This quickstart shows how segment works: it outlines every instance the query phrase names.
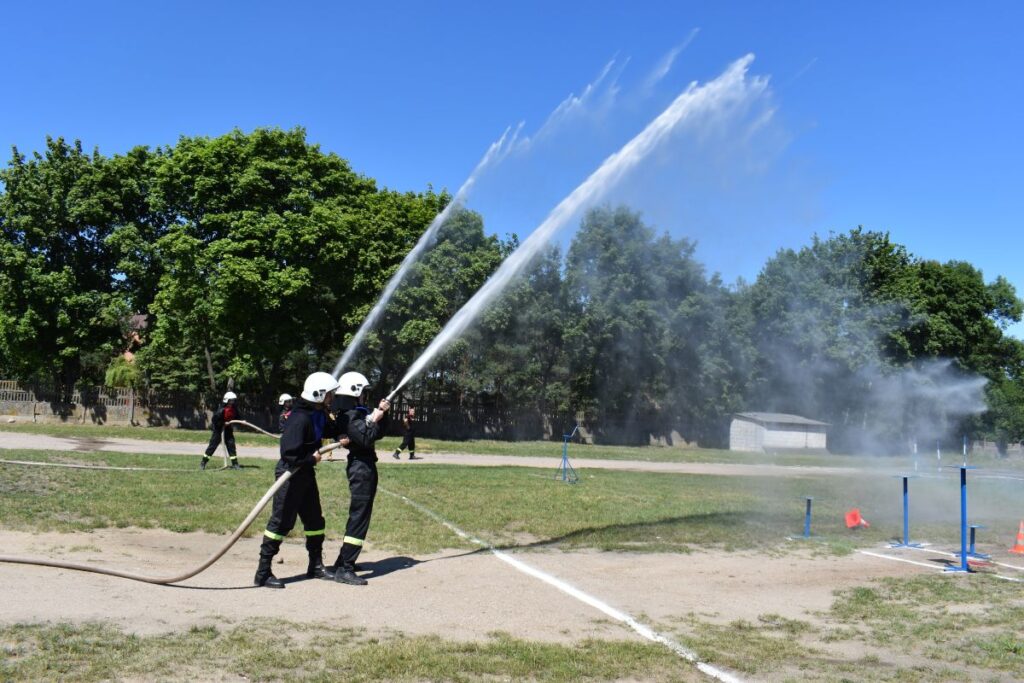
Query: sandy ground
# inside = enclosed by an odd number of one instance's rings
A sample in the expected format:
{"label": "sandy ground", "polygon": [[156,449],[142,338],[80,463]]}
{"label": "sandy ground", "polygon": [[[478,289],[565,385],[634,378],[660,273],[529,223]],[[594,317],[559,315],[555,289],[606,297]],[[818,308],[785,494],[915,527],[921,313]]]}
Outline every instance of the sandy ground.
{"label": "sandy ground", "polygon": [[[284,591],[252,587],[259,540],[243,539],[209,570],[177,586],[159,586],[84,572],[16,564],[0,564],[0,583],[6,587],[0,618],[5,622],[72,621],[104,620],[139,634],[161,633],[206,624],[233,624],[255,617],[277,617],[367,629],[372,633],[440,634],[449,639],[481,639],[498,629],[523,638],[566,643],[589,637],[635,638],[632,631],[597,610],[485,552],[458,550],[416,557],[398,557],[368,549],[361,559],[368,567],[366,588],[305,579],[306,554],[301,544],[285,544],[274,573],[288,582]],[[858,554],[826,558],[805,556],[765,557],[752,554],[714,552],[692,555],[533,551],[514,554],[517,558],[652,626],[679,624],[690,615],[721,624],[771,613],[805,621],[831,606],[835,589],[862,585],[872,577],[907,575],[930,570]],[[110,529],[78,534],[0,532],[4,554],[47,558],[104,566],[154,576],[170,576],[197,564],[222,545],[225,537],[199,533],[177,534],[162,530]],[[328,544],[328,557],[337,552],[337,541]]]}

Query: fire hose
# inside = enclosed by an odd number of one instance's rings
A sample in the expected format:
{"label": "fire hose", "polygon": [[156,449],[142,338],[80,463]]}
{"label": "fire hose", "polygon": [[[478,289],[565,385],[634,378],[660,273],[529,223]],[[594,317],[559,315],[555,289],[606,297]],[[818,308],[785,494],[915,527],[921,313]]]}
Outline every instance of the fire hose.
{"label": "fire hose", "polygon": [[[182,582],[204,571],[217,561],[231,548],[248,528],[274,495],[291,477],[295,470],[288,470],[277,479],[234,532],[223,546],[198,567],[182,574],[169,577],[156,577],[82,564],[45,559],[0,555],[0,562],[8,563],[27,564],[90,572],[154,584],[164,585]],[[318,453],[322,456],[342,446],[338,441],[318,449]],[[8,461],[19,464],[51,464],[19,461]]]}
{"label": "fire hose", "polygon": [[227,425],[240,425],[245,426],[269,436],[280,439],[280,434],[274,434],[263,429],[255,425],[243,420],[232,420],[225,423]]}

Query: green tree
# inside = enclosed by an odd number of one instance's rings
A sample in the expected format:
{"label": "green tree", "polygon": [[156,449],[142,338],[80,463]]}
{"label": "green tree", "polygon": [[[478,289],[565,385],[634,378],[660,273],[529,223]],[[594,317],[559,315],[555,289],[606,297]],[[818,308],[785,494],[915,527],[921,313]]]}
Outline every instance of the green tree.
{"label": "green tree", "polygon": [[[550,247],[540,253],[526,271],[483,316],[470,348],[473,358],[470,388],[492,398],[497,408],[510,408],[517,421],[510,433],[533,439],[546,432],[557,435],[572,427],[573,398],[569,386],[568,359],[562,342],[569,314],[561,274],[562,264],[561,251],[556,247]],[[563,423],[550,423],[551,419],[560,415]],[[506,247],[513,248],[517,243],[514,239]]]}
{"label": "green tree", "polygon": [[721,327],[704,325],[716,316],[709,308],[729,298],[716,280],[709,284],[702,265],[693,258],[695,245],[686,239],[674,240],[666,234],[658,236],[634,212],[624,207],[589,211],[570,247],[564,271],[570,319],[565,328],[564,341],[569,357],[569,373],[577,406],[587,412],[595,432],[607,441],[645,442],[651,435],[667,436],[675,429],[683,429],[685,439],[707,438],[708,432],[697,426],[723,388],[714,384],[726,376],[715,371],[729,347],[716,349],[709,334],[722,333]]}
{"label": "green tree", "polygon": [[261,129],[247,135],[238,131],[218,138],[182,138],[174,148],[163,153],[155,170],[151,205],[156,214],[175,217],[166,233],[155,243],[162,274],[152,308],[155,320],[140,359],[154,385],[196,389],[210,373],[219,387],[231,378],[239,388],[272,396],[283,386],[297,386],[308,371],[332,365],[344,339],[360,321],[358,311],[369,308],[389,274],[447,198],[430,192],[425,195],[379,191],[372,180],[355,174],[344,160],[306,143],[304,130]]}
{"label": "green tree", "polygon": [[0,328],[0,354],[17,377],[24,380],[43,378],[53,382],[62,400],[69,400],[75,382],[84,375],[93,382],[101,381],[103,370],[122,343],[129,312],[128,303],[115,289],[116,264],[104,242],[133,209],[123,205],[123,188],[118,172],[96,151],[92,156],[83,153],[80,142],[70,145],[61,138],[48,138],[45,152],[28,159],[15,149],[10,163],[0,174],[5,191],[0,195]]}
{"label": "green tree", "polygon": [[[502,245],[496,237],[485,235],[481,215],[462,209],[452,213],[446,223],[440,228],[436,245],[411,267],[405,282],[397,290],[376,331],[369,335],[360,359],[364,368],[367,363],[379,369],[378,381],[383,391],[397,384],[410,366],[450,319],[480,287],[500,264],[503,256]],[[431,390],[459,394],[468,388],[467,344],[456,345],[435,362],[430,376],[436,379]],[[422,381],[410,387],[407,393],[417,393]],[[375,301],[367,297],[366,312]]]}

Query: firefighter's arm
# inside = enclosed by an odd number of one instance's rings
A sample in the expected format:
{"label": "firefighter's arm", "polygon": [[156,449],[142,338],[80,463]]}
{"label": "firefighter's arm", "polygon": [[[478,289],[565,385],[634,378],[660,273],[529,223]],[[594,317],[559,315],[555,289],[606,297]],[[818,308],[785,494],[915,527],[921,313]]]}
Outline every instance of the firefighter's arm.
{"label": "firefighter's arm", "polygon": [[390,402],[386,399],[381,399],[379,405],[367,419],[373,422],[377,423],[381,421],[390,407]]}

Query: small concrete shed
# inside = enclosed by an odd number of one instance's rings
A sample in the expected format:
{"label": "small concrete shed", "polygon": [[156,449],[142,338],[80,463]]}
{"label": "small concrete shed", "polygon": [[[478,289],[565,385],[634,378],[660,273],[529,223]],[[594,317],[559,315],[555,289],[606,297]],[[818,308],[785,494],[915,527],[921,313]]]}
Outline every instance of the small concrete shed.
{"label": "small concrete shed", "polygon": [[778,450],[795,450],[802,449],[825,450],[827,446],[827,423],[814,420],[795,415],[776,413],[747,412],[734,414],[730,427],[729,449],[735,451],[762,452]]}

